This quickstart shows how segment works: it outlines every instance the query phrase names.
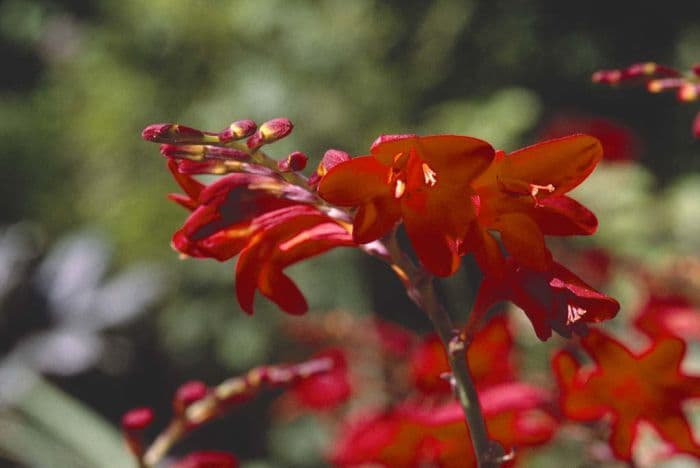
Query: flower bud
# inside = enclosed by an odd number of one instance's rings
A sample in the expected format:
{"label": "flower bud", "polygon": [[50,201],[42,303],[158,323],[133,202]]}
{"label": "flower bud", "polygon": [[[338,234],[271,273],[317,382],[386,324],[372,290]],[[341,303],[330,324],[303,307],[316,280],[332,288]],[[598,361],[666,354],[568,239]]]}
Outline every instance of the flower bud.
{"label": "flower bud", "polygon": [[121,422],[122,430],[124,438],[129,449],[135,456],[139,457],[143,454],[144,448],[143,435],[143,431],[150,426],[154,418],[153,409],[146,407],[132,409],[123,415]]}
{"label": "flower bud", "polygon": [[268,144],[283,138],[290,134],[293,128],[292,122],[286,118],[276,118],[262,124],[256,133],[251,136],[247,141],[248,148],[256,149],[265,144]]}
{"label": "flower bud", "polygon": [[218,135],[209,132],[205,132],[189,127],[183,125],[167,123],[161,124],[151,124],[142,131],[142,138],[148,141],[159,143],[180,144],[195,144],[212,143],[218,141]]}
{"label": "flower bud", "polygon": [[250,159],[250,155],[243,151],[237,149],[206,145],[177,145],[163,144],[160,148],[161,153],[167,157],[177,159],[185,159],[193,161],[200,161],[204,159],[247,161]]}
{"label": "flower bud", "polygon": [[225,142],[239,140],[251,136],[256,131],[257,127],[256,123],[251,120],[247,119],[233,122],[227,129],[221,131],[218,135],[221,142]]}
{"label": "flower bud", "polygon": [[173,407],[176,415],[180,416],[184,414],[188,407],[194,403],[206,397],[209,392],[207,385],[201,381],[189,381],[180,386],[175,393],[173,400]]}
{"label": "flower bud", "polygon": [[652,80],[647,83],[647,90],[652,93],[658,93],[681,87],[685,82],[683,79],[677,78],[664,78]]}
{"label": "flower bud", "polygon": [[285,159],[278,162],[278,169],[283,172],[294,172],[303,170],[306,166],[308,160],[308,156],[302,152],[296,151],[288,155]]}
{"label": "flower bud", "polygon": [[700,84],[690,83],[684,83],[678,90],[678,96],[677,94],[679,100],[685,102],[695,101],[700,95]]}

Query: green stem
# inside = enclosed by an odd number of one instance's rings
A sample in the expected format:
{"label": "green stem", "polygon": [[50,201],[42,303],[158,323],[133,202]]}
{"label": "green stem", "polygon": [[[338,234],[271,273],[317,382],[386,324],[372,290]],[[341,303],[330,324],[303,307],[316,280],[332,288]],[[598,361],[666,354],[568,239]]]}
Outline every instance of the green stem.
{"label": "green stem", "polygon": [[478,468],[493,468],[500,465],[504,453],[501,446],[489,439],[477,392],[470,374],[466,357],[466,350],[469,344],[463,340],[437,296],[432,275],[412,262],[401,249],[393,233],[386,243],[395,269],[400,269],[409,297],[427,314],[445,347],[452,372],[454,390],[463,410],[468,430],[470,434]]}

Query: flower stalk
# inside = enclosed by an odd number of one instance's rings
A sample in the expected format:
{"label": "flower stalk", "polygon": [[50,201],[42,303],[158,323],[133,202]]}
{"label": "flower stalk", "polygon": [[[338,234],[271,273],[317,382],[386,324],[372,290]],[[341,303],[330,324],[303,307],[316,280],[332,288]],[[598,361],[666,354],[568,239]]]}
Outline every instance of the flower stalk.
{"label": "flower stalk", "polygon": [[409,298],[428,315],[446,350],[452,374],[450,380],[456,396],[461,404],[477,462],[478,468],[494,468],[499,466],[504,459],[504,452],[500,445],[489,438],[476,389],[469,370],[465,351],[469,345],[458,332],[445,308],[441,304],[434,286],[433,275],[411,261],[401,249],[394,231],[385,240],[393,263],[392,267],[405,284]]}

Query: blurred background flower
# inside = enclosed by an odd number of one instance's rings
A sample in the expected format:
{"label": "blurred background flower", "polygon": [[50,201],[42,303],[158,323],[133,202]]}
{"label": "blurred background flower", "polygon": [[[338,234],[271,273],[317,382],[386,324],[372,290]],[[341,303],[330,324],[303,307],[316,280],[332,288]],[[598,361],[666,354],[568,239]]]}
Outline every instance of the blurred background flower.
{"label": "blurred background flower", "polygon": [[[570,265],[575,272],[605,271],[594,285],[622,301],[621,324],[649,301],[650,278],[685,297],[684,310],[696,310],[700,296],[700,147],[688,130],[698,106],[678,106],[673,97],[649,95],[643,89],[612,89],[590,83],[591,72],[648,59],[686,69],[700,60],[700,3],[672,9],[663,3],[630,16],[629,4],[597,0],[578,5],[574,15],[566,3],[553,0],[491,2],[484,0],[388,1],[340,0],[137,1],[0,0],[0,48],[4,64],[0,80],[0,164],[2,168],[0,224],[0,466],[59,467],[130,466],[115,429],[124,410],[148,404],[161,416],[169,411],[169,397],[181,382],[198,378],[212,385],[253,366],[303,358],[286,319],[266,301],[258,301],[254,318],[244,316],[234,299],[231,266],[211,261],[180,261],[169,245],[171,235],[183,222],[183,212],[163,195],[176,189],[155,149],[138,135],[150,122],[173,121],[215,130],[234,120],[288,117],[297,125],[294,134],[274,146],[278,160],[298,149],[309,155],[308,174],[329,147],[364,155],[378,133],[460,133],[484,139],[507,152],[561,132],[588,132],[602,138],[610,164],[603,164],[572,196],[592,209],[601,221],[598,235],[557,244],[556,258],[579,259]],[[428,331],[429,323],[407,298],[400,283],[381,265],[348,249],[340,249],[287,270],[305,294],[312,311],[303,321],[323,322],[334,334],[343,331],[343,320],[324,320],[332,308],[362,318],[374,313],[418,332]],[[323,466],[332,439],[319,417],[273,418],[268,408],[275,395],[268,395],[194,435],[175,449],[178,455],[197,449],[231,450],[246,468]],[[548,355],[560,341],[541,345],[516,313],[516,345],[524,348],[521,373],[536,382],[549,382]],[[470,261],[442,290],[457,314],[465,312],[475,295],[476,270]],[[581,455],[582,449],[565,437],[536,458],[536,466],[560,466],[560,460]],[[362,374],[380,376],[385,370],[380,365],[363,367]],[[697,341],[691,342],[689,363],[698,365]]]}

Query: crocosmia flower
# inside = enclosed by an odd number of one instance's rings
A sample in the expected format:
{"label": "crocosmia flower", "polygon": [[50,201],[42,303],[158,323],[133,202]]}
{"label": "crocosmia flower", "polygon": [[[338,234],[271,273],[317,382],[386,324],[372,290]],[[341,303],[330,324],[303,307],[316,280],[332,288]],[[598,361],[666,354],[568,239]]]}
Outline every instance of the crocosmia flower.
{"label": "crocosmia flower", "polygon": [[508,300],[521,307],[532,323],[536,334],[542,340],[547,340],[552,334],[552,329],[564,337],[571,337],[572,333],[586,335],[588,323],[595,323],[613,318],[619,310],[619,302],[593,289],[570,271],[554,261],[547,272],[536,271],[518,264],[511,256],[505,263],[505,273],[500,277],[486,276],[481,284],[474,308],[476,314],[483,316],[489,307],[497,302]]}
{"label": "crocosmia flower", "polygon": [[420,261],[429,270],[440,277],[455,273],[459,265],[459,246],[475,213],[469,198],[473,193],[470,183],[489,165],[495,152],[488,143],[474,138],[450,135],[419,136],[411,135],[382,136],[371,146],[370,155],[355,158],[332,167],[319,183],[319,194],[328,202],[341,206],[358,208],[353,222],[353,238],[358,244],[376,240],[389,232],[399,220],[403,220],[408,235]]}
{"label": "crocosmia flower", "polygon": [[192,211],[182,228],[175,233],[172,243],[175,249],[189,256],[211,258],[223,261],[240,254],[236,270],[236,291],[239,302],[244,311],[252,313],[256,289],[286,312],[293,314],[303,314],[308,307],[303,295],[289,277],[282,270],[292,264],[325,252],[335,247],[354,245],[349,229],[311,205],[299,202],[309,193],[272,175],[249,173],[232,173],[205,187],[189,175],[182,173],[175,161],[168,161],[171,172],[186,194],[170,197]]}
{"label": "crocosmia flower", "polygon": [[504,248],[522,265],[538,271],[547,271],[551,262],[551,256],[545,244],[544,235],[591,235],[597,228],[597,220],[592,212],[565,194],[580,184],[594,169],[603,156],[601,145],[596,138],[586,135],[573,135],[566,137],[542,142],[509,154],[499,151],[489,168],[472,183],[478,196],[472,197],[478,211],[477,223],[473,224],[463,247],[465,252],[473,252],[482,268],[489,274],[498,275],[502,273],[503,259],[499,245],[489,230],[499,231]]}
{"label": "crocosmia flower", "polygon": [[[331,456],[334,466],[348,467],[378,466],[396,468],[416,468],[424,466],[435,466],[445,468],[468,468],[477,466],[459,402],[452,401],[441,406],[424,406],[413,403],[407,403],[385,412],[370,414],[351,423],[343,430]],[[542,409],[547,401],[547,395],[541,390],[521,383],[513,383],[492,387],[480,393],[480,399],[490,437],[508,449],[541,445],[550,440],[556,430],[557,424],[553,417]]]}
{"label": "crocosmia flower", "polygon": [[663,338],[656,341],[644,352],[634,353],[617,340],[596,329],[580,342],[594,361],[594,366],[581,366],[569,352],[563,351],[554,356],[553,367],[561,390],[560,403],[565,416],[575,421],[595,421],[607,416],[611,417],[611,432],[609,441],[613,452],[619,459],[628,460],[632,459],[632,449],[639,423],[644,421],[652,425],[661,437],[672,446],[675,451],[700,457],[700,447],[693,437],[691,428],[683,412],[683,405],[686,400],[700,397],[700,377],[686,375],[680,367],[685,354],[685,345],[682,340],[674,338]]}

